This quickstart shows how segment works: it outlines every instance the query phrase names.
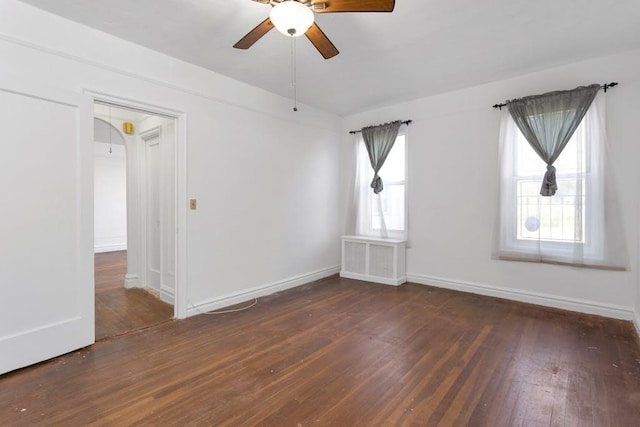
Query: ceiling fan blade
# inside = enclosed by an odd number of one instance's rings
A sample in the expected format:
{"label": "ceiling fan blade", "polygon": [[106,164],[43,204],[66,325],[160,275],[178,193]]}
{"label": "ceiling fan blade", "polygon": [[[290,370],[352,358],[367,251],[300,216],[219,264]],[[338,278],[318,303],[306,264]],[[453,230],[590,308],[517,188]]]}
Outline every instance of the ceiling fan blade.
{"label": "ceiling fan blade", "polygon": [[305,35],[317,49],[325,59],[329,59],[337,55],[339,52],[337,49],[320,28],[314,23],[305,33]]}
{"label": "ceiling fan blade", "polygon": [[314,12],[321,13],[350,12],[391,12],[394,10],[395,0],[315,0],[312,5]]}
{"label": "ceiling fan blade", "polygon": [[269,17],[261,23],[252,30],[236,43],[233,47],[240,49],[247,49],[250,47],[274,27],[273,23],[271,21]]}

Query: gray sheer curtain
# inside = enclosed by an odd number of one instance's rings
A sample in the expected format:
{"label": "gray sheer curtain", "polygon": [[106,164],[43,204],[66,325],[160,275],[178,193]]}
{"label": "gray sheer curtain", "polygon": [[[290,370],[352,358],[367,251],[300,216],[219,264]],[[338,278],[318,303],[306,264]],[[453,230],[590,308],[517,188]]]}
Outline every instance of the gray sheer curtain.
{"label": "gray sheer curtain", "polygon": [[545,94],[525,97],[507,102],[508,111],[518,127],[534,150],[547,165],[547,171],[544,177],[540,192],[541,196],[552,196],[556,193],[557,187],[554,161],[558,158],[569,141],[595,98],[600,88],[599,84],[586,85],[572,90],[551,92]]}
{"label": "gray sheer curtain", "polygon": [[369,156],[370,162],[375,174],[370,186],[376,195],[383,190],[383,184],[382,180],[378,175],[379,170],[381,169],[389,153],[393,147],[395,141],[400,127],[402,123],[401,121],[396,121],[386,124],[366,127],[362,129],[362,135]]}

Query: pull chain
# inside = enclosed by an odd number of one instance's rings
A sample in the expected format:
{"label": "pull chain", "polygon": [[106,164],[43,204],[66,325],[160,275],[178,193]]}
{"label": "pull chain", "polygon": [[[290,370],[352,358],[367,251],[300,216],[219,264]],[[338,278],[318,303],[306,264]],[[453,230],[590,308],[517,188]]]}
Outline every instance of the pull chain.
{"label": "pull chain", "polygon": [[293,111],[296,112],[298,111],[297,104],[297,79],[296,56],[296,38],[291,36],[291,83],[293,91],[293,96],[294,104]]}

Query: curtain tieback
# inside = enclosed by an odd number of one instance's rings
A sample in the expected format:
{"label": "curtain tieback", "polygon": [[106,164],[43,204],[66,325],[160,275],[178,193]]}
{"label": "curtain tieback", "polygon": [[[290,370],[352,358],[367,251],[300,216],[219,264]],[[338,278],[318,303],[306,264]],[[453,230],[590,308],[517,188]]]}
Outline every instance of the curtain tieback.
{"label": "curtain tieback", "polygon": [[547,164],[547,170],[544,176],[540,192],[540,195],[545,196],[554,196],[558,188],[556,180],[556,168],[551,164]]}
{"label": "curtain tieback", "polygon": [[383,184],[382,180],[378,175],[376,172],[370,186],[373,190],[375,194],[379,194],[383,189]]}

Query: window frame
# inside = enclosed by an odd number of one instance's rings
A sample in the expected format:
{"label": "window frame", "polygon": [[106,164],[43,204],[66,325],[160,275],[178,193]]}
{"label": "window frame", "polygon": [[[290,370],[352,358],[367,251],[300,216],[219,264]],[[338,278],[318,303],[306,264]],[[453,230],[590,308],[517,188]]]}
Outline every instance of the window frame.
{"label": "window frame", "polygon": [[501,250],[516,254],[525,258],[536,255],[537,250],[542,247],[553,254],[554,258],[570,260],[577,248],[586,252],[593,253],[599,240],[596,235],[594,216],[597,211],[603,209],[597,205],[602,202],[601,198],[594,194],[594,180],[603,179],[595,173],[600,169],[595,166],[593,161],[601,148],[599,142],[590,141],[582,128],[587,119],[586,115],[576,132],[571,138],[583,138],[584,162],[582,171],[574,171],[563,173],[561,169],[556,171],[556,178],[559,185],[568,178],[572,178],[577,182],[581,182],[577,175],[582,175],[584,205],[582,215],[583,222],[582,241],[565,241],[519,237],[518,207],[518,187],[521,182],[537,180],[541,184],[544,174],[544,170],[539,174],[519,174],[518,169],[520,158],[519,139],[524,140],[525,146],[533,150],[528,144],[512,118],[509,115],[506,119],[512,128],[511,132],[515,132],[506,143],[512,146],[507,148],[510,152],[510,161],[507,166],[507,170],[501,171],[502,175],[508,177],[502,182],[508,182],[509,189],[506,193],[506,200],[501,201],[500,223],[501,235]]}
{"label": "window frame", "polygon": [[[408,235],[408,166],[409,153],[408,133],[405,128],[401,128],[398,132],[396,142],[401,136],[404,140],[404,179],[400,181],[395,181],[385,180],[382,174],[384,188],[381,194],[384,196],[384,192],[395,186],[403,186],[403,221],[404,229],[394,229],[387,227],[386,238],[406,240]],[[379,195],[375,195],[368,184],[365,188],[361,188],[360,191],[365,191],[366,197],[366,216],[366,225],[360,229],[361,234],[368,236],[380,236],[382,232],[382,228],[375,228],[373,224],[374,222],[374,213],[375,197],[382,197]],[[366,156],[366,163],[362,159],[358,160],[368,164],[368,155],[364,144],[364,140],[360,137],[358,143],[358,156]],[[369,164],[367,175],[370,181],[373,177],[373,171]],[[392,153],[396,146],[394,141],[394,146],[391,151]]]}

